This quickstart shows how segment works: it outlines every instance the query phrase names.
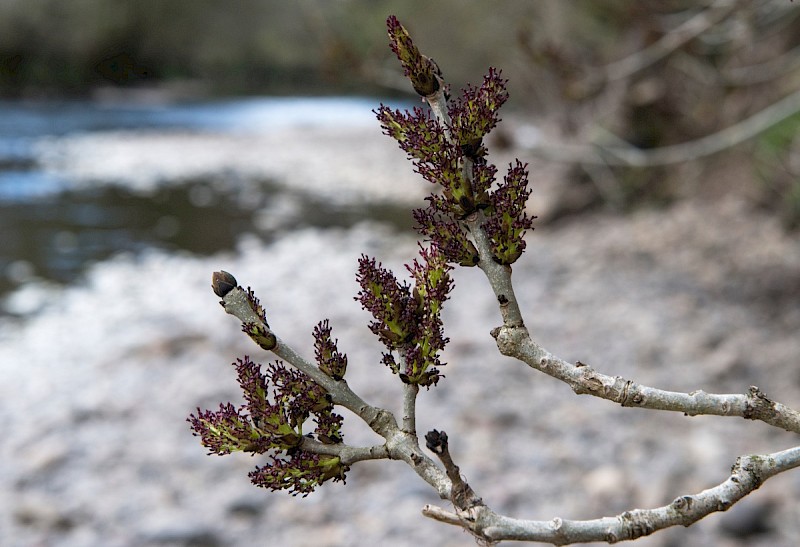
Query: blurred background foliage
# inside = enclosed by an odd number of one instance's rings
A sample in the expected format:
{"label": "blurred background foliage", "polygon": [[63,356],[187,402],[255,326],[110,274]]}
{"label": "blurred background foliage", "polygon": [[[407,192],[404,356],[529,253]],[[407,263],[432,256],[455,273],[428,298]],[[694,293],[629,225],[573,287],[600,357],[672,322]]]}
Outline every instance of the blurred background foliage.
{"label": "blurred background foliage", "polygon": [[[156,88],[163,97],[178,99],[247,94],[396,94],[409,92],[386,45],[385,17],[396,13],[425,51],[433,54],[456,89],[466,82],[479,82],[487,66],[498,66],[510,80],[511,108],[528,115],[555,136],[550,146],[527,142],[531,153],[569,166],[556,216],[601,206],[624,210],[643,204],[663,204],[688,195],[715,195],[733,190],[780,215],[789,229],[800,226],[800,145],[798,137],[800,96],[744,138],[735,131],[737,125],[800,89],[800,3],[787,0],[643,1],[609,0],[503,0],[498,2],[345,0],[239,0],[235,2],[187,0],[1,0],[0,5],[0,95],[8,98],[97,97],[104,93]],[[721,147],[712,137],[727,128],[733,129]],[[565,158],[562,142],[577,146]],[[663,151],[684,142],[684,149]]]}
{"label": "blurred background foliage", "polygon": [[520,22],[535,22],[540,16],[536,4],[522,0],[502,2],[502,11],[495,4],[475,2],[464,10],[463,3],[454,1],[430,2],[415,0],[401,3],[369,0],[239,0],[231,3],[206,0],[4,0],[0,5],[0,49],[3,59],[2,93],[9,97],[54,93],[84,94],[101,85],[129,86],[184,81],[200,83],[212,94],[271,93],[329,93],[381,91],[387,85],[381,79],[391,55],[387,47],[385,21],[387,14],[396,13],[431,51],[441,52],[442,63],[453,67],[454,81],[479,78],[487,64],[497,64],[513,47]]}

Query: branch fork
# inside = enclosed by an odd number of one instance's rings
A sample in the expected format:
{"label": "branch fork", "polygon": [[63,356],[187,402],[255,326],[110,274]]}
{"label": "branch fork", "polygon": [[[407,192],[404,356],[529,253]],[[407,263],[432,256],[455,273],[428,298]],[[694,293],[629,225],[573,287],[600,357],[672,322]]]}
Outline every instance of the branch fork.
{"label": "branch fork", "polygon": [[[772,454],[739,456],[725,482],[698,493],[679,496],[667,505],[653,509],[633,509],[614,516],[578,521],[557,517],[547,521],[515,519],[495,513],[467,483],[451,455],[447,433],[433,429],[425,435],[426,448],[438,458],[441,467],[420,449],[416,426],[416,400],[422,386],[430,390],[440,378],[438,353],[448,341],[443,335],[439,313],[451,287],[450,262],[482,269],[496,297],[502,324],[491,332],[500,352],[569,385],[575,393],[591,395],[629,407],[681,412],[688,416],[702,415],[737,416],[800,434],[800,412],[768,398],[754,385],[745,394],[677,393],[642,385],[626,378],[606,376],[585,363],[562,360],[534,341],[525,325],[512,283],[512,264],[526,248],[522,236],[532,225],[524,207],[528,196],[526,167],[518,162],[493,191],[495,168],[486,163],[482,138],[498,122],[496,111],[507,97],[504,81],[491,69],[480,88],[467,88],[455,105],[448,105],[449,92],[437,64],[419,52],[394,16],[387,21],[391,43],[415,89],[429,105],[434,118],[418,109],[408,114],[382,107],[376,112],[385,132],[399,141],[425,179],[441,185],[441,193],[429,197],[429,209],[414,211],[422,232],[433,241],[431,247],[420,247],[421,261],[407,266],[415,285],[400,282],[374,260],[362,255],[357,278],[363,290],[356,297],[375,317],[370,328],[388,348],[382,360],[402,382],[402,414],[399,421],[392,412],[370,404],[351,389],[344,378],[348,358],[339,352],[326,319],[314,330],[317,363],[308,360],[278,337],[268,324],[265,311],[251,290],[244,290],[228,272],[214,272],[212,286],[226,312],[241,320],[243,331],[263,349],[289,364],[295,372],[286,371],[279,360],[265,376],[247,357],[237,365],[250,415],[229,406],[190,417],[193,429],[220,455],[243,447],[284,451],[291,461],[275,459],[273,466],[257,469],[258,484],[275,490],[289,487],[305,495],[327,479],[342,480],[349,466],[366,459],[403,460],[444,499],[452,502],[454,512],[429,504],[422,509],[424,516],[465,529],[480,543],[493,544],[505,540],[536,541],[559,545],[581,542],[632,540],[674,525],[688,526],[713,512],[726,510],[773,476],[800,466],[800,446]],[[381,444],[360,448],[344,444],[338,429],[341,419],[330,411],[337,405],[351,410],[384,440]],[[303,434],[304,421],[313,413],[319,425],[313,434]],[[730,3],[719,1],[722,10]]]}

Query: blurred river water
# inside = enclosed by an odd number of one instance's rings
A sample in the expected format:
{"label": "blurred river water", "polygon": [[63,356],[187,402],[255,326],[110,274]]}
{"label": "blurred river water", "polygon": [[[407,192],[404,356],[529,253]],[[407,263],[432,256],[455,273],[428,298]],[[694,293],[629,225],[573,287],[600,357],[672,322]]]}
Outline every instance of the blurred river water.
{"label": "blurred river water", "polygon": [[[233,248],[239,235],[252,233],[267,241],[284,230],[315,226],[347,226],[364,219],[376,218],[408,226],[410,214],[383,200],[371,200],[369,208],[348,199],[328,200],[304,191],[304,181],[290,184],[276,180],[297,177],[292,164],[309,164],[302,153],[313,153],[307,138],[322,131],[371,131],[397,162],[403,157],[383,135],[371,111],[381,102],[372,98],[308,98],[264,97],[181,104],[157,104],[74,102],[0,102],[0,303],[0,315],[29,312],[29,306],[10,305],[4,298],[16,288],[33,281],[66,285],[77,280],[89,265],[122,253],[135,253],[152,248],[206,255]],[[290,153],[281,149],[300,137]],[[139,184],[146,171],[147,184]]]}

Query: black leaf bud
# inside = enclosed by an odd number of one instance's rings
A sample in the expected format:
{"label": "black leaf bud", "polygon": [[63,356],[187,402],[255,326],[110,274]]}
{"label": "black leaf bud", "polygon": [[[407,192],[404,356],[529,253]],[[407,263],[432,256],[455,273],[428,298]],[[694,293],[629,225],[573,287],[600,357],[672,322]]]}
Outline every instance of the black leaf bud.
{"label": "black leaf bud", "polygon": [[233,275],[225,271],[217,271],[212,274],[212,288],[214,292],[218,297],[222,298],[238,285],[236,280]]}

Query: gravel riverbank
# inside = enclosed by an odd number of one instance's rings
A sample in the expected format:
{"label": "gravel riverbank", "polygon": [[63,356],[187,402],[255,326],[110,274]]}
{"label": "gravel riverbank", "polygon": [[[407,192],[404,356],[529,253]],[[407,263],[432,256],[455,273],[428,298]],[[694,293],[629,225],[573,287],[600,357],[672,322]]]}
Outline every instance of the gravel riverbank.
{"label": "gravel riverbank", "polygon": [[[276,332],[311,356],[311,330],[318,320],[329,317],[341,349],[349,354],[348,382],[369,402],[398,412],[400,385],[379,362],[381,350],[365,325],[369,319],[354,300],[356,259],[364,251],[396,269],[415,256],[415,239],[373,222],[335,230],[302,229],[268,245],[246,236],[235,249],[208,258],[157,252],[121,256],[93,267],[82,284],[64,289],[25,288],[11,298],[42,298],[43,311],[18,321],[6,320],[0,332],[0,418],[4,422],[0,476],[0,538],[8,546],[253,545],[466,545],[471,541],[462,531],[424,519],[419,512],[425,503],[441,503],[425,484],[398,462],[368,462],[352,468],[346,484],[327,485],[304,500],[251,487],[246,474],[259,461],[248,456],[208,457],[184,420],[196,407],[209,408],[224,400],[240,401],[230,361],[245,354],[264,364],[270,359],[240,334],[235,320],[223,313],[209,287],[211,271],[225,268],[260,295]],[[742,392],[757,384],[770,398],[800,408],[800,241],[782,231],[777,221],[733,198],[711,203],[696,201],[624,217],[601,213],[539,227],[528,236],[528,250],[513,271],[517,289],[533,337],[562,358],[585,361],[601,372],[676,391]],[[568,387],[497,354],[489,332],[500,320],[491,292],[478,270],[458,270],[453,298],[446,306],[446,377],[437,388],[420,394],[418,430],[447,430],[456,462],[479,494],[495,511],[529,519],[579,519],[613,515],[630,508],[666,505],[678,496],[719,484],[739,454],[775,452],[797,444],[797,436],[754,422],[623,409],[603,401],[575,396]],[[175,180],[196,170],[258,173],[310,182],[306,190],[345,200],[367,194],[402,203],[418,202],[428,189],[415,178],[392,143],[354,130],[338,140],[325,133],[260,137],[271,142],[191,137],[117,133],[48,143],[47,165],[86,185],[121,172],[130,174],[125,183],[147,188],[160,172]],[[641,541],[641,545],[791,546],[800,544],[800,472],[773,478],[726,514],[717,514],[688,529],[672,529]],[[376,442],[370,431],[346,414],[345,440],[356,445]],[[79,160],[78,147],[91,147],[102,161]],[[163,155],[170,139],[181,139],[185,148]],[[169,157],[194,158],[171,170]],[[118,168],[133,152],[140,152],[125,171]],[[310,148],[319,163],[302,161]],[[296,152],[280,143],[302,141]]]}

